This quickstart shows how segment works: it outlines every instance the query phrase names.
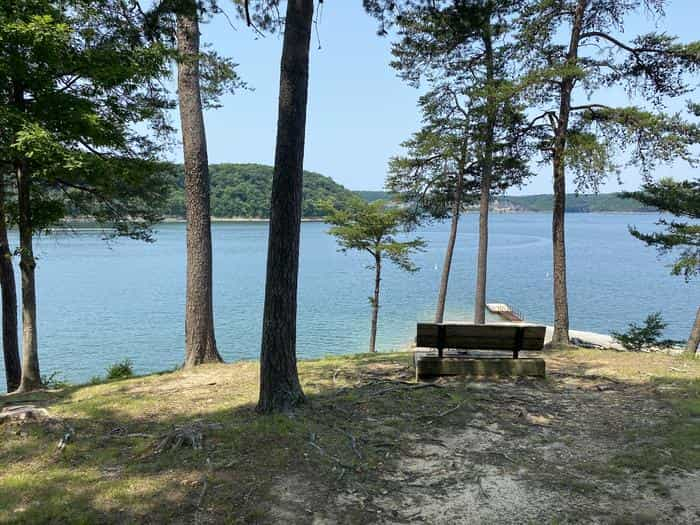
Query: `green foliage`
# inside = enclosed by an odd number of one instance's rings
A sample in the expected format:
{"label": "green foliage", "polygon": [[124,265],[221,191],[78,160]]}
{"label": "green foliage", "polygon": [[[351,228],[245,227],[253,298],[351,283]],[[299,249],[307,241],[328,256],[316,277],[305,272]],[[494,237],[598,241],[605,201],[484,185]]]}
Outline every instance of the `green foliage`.
{"label": "green foliage", "polygon": [[[179,56],[176,44],[176,16],[181,15],[190,16],[197,19],[198,23],[207,23],[212,16],[224,13],[215,0],[161,0],[153,3],[150,9],[143,14],[143,23],[144,31],[150,40],[158,40],[168,47],[170,56],[176,61],[194,60],[192,57]],[[222,56],[208,44],[202,44],[199,55],[194,58],[198,61],[199,69],[199,79],[203,109],[213,109],[221,107],[220,100],[223,95],[235,93],[239,89],[248,89],[247,85],[239,76],[236,69],[238,65],[231,58]]]}
{"label": "green foliage", "polygon": [[[570,213],[589,212],[645,212],[654,211],[654,208],[633,199],[624,198],[623,194],[618,193],[600,194],[575,194],[571,193],[566,195],[566,212]],[[498,199],[501,202],[510,203],[526,211],[541,212],[552,212],[553,198],[551,194],[537,194],[539,195],[509,196]]]}
{"label": "green foliage", "polygon": [[[664,232],[645,233],[641,232],[635,227],[630,228],[631,234],[644,242],[649,246],[655,247],[663,254],[671,252],[676,249],[680,249],[680,253],[670,272],[674,275],[683,275],[686,281],[700,274],[700,224],[687,222],[682,222],[660,218],[656,224],[665,228]],[[678,182],[666,177],[655,183],[646,183],[639,192],[624,193],[624,197],[633,198],[647,205],[672,214],[678,217],[685,217],[696,220],[700,218],[700,179]]]}
{"label": "green foliage", "polygon": [[134,375],[133,368],[133,362],[129,359],[124,359],[123,361],[115,363],[109,366],[106,370],[106,379],[109,380],[122,379],[131,377]]}
{"label": "green foliage", "polygon": [[160,218],[157,212],[166,194],[167,177],[157,159],[164,145],[161,134],[169,131],[167,112],[171,105],[167,91],[159,82],[169,75],[167,48],[144,38],[138,13],[110,0],[68,0],[60,2],[45,0],[29,0],[21,2],[3,2],[0,8],[0,76],[7,80],[0,84],[0,122],[4,131],[0,134],[0,168],[7,174],[16,163],[22,163],[31,177],[32,227],[36,232],[42,230],[69,214],[90,215],[119,234],[148,239],[151,224]]}
{"label": "green foliage", "polygon": [[[210,166],[211,188],[211,208],[213,217],[221,217],[268,218],[272,183],[273,167],[256,164],[214,164]],[[319,204],[323,201],[330,200],[340,205],[355,198],[354,194],[328,177],[312,172],[304,172],[303,204],[302,212],[304,217],[310,218],[321,217],[324,213]],[[171,190],[164,213],[169,216],[184,217],[184,183],[182,167],[177,167],[178,176]]]}
{"label": "green foliage", "polygon": [[59,371],[55,371],[48,375],[44,375],[41,377],[41,381],[44,387],[51,389],[61,389],[70,386],[70,382],[62,378],[62,373]]}
{"label": "green foliage", "polygon": [[352,192],[363,200],[369,203],[378,200],[394,200],[394,195],[390,192],[378,190],[361,190]]}
{"label": "green foliage", "polygon": [[[516,21],[519,59],[527,70],[520,80],[527,93],[530,105],[542,113],[531,121],[541,133],[540,145],[544,162],[551,161],[555,152],[562,151],[566,168],[575,175],[574,181],[578,191],[596,191],[601,183],[611,175],[618,175],[624,165],[637,167],[647,176],[658,165],[679,158],[692,162],[696,156],[694,146],[700,138],[697,126],[687,121],[683,115],[667,113],[666,106],[668,99],[681,96],[694,88],[689,73],[696,73],[700,67],[699,43],[679,43],[677,38],[666,34],[649,33],[622,40],[617,36],[624,33],[625,19],[636,15],[645,8],[662,17],[666,0],[650,0],[645,2],[608,0],[597,2],[525,0]],[[599,103],[596,98],[615,86],[624,88],[633,106],[611,107]],[[559,114],[561,101],[571,97],[570,114]],[[567,127],[560,127],[563,118]]]}
{"label": "green foliage", "polygon": [[404,241],[398,240],[397,236],[410,223],[410,218],[404,209],[394,206],[390,206],[385,202],[380,200],[368,203],[357,198],[348,202],[342,209],[327,201],[321,207],[326,213],[324,221],[331,225],[328,233],[336,237],[341,251],[355,250],[368,252],[375,258],[375,266],[381,259],[386,258],[403,270],[412,272],[418,269],[409,257],[416,251],[421,251],[426,243],[420,238]]}
{"label": "green foliage", "polygon": [[669,324],[664,322],[660,312],[656,312],[647,316],[642,325],[634,323],[630,323],[627,332],[611,332],[612,337],[622,345],[626,349],[632,351],[641,351],[646,349],[671,346],[674,341],[665,340],[661,339],[662,333]]}
{"label": "green foliage", "polygon": [[415,204],[424,216],[441,220],[452,214],[457,200],[464,207],[479,194],[482,178],[488,178],[492,193],[520,183],[530,176],[529,161],[533,144],[520,96],[522,90],[514,80],[513,53],[513,25],[508,22],[518,12],[519,2],[508,0],[501,2],[406,2],[405,8],[395,21],[399,39],[391,48],[395,59],[392,64],[402,78],[414,86],[425,81],[431,89],[419,99],[424,127],[403,144],[407,154],[391,159],[387,188],[401,196],[402,200]]}

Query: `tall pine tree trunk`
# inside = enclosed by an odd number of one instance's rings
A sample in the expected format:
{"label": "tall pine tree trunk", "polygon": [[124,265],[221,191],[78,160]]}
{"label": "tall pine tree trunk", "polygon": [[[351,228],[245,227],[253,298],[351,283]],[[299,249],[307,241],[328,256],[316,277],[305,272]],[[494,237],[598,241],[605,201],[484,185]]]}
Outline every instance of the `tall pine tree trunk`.
{"label": "tall pine tree trunk", "polygon": [[696,357],[700,357],[700,306],[697,311],[695,321],[688,341],[686,350],[688,353],[696,355]]}
{"label": "tall pine tree trunk", "polygon": [[486,66],[486,79],[489,90],[486,101],[487,117],[484,141],[484,154],[480,185],[479,238],[477,261],[477,269],[474,316],[474,324],[485,324],[486,293],[488,248],[488,231],[489,209],[491,182],[492,178],[497,104],[491,93],[495,86],[494,61],[491,32],[487,30],[484,34],[484,43]]}
{"label": "tall pine tree trunk", "polygon": [[6,219],[5,204],[5,179],[4,174],[0,174],[0,285],[2,301],[2,339],[6,379],[8,392],[14,391],[20,386],[21,376],[21,363],[19,354],[16,283],[12,261],[12,253],[9,247]]}
{"label": "tall pine tree trunk", "polygon": [[381,278],[381,256],[378,251],[375,255],[375,282],[374,291],[371,303],[372,312],[371,315],[371,325],[369,349],[370,352],[376,352],[376,339],[378,320],[379,302]]}
{"label": "tall pine tree trunk", "polygon": [[460,166],[457,177],[455,192],[455,198],[453,204],[450,232],[444,260],[442,273],[437,303],[435,322],[441,324],[444,320],[444,316],[449,278],[457,234],[462,202],[463,181],[464,169]]}
{"label": "tall pine tree trunk", "polygon": [[488,224],[490,193],[490,175],[484,165],[480,187],[479,235],[478,253],[477,260],[477,272],[474,315],[474,324],[485,324],[486,290],[488,246]]}
{"label": "tall pine tree trunk", "polygon": [[200,90],[199,56],[200,36],[195,1],[176,17],[178,60],[178,92],[183,144],[185,181],[185,199],[187,223],[187,269],[184,366],[188,367],[210,362],[222,362],[221,356],[217,350],[214,330],[212,268],[212,251],[210,209],[210,186],[206,138]]}
{"label": "tall pine tree trunk", "polygon": [[24,162],[17,162],[15,166],[17,179],[19,220],[18,220],[20,244],[20,265],[22,293],[22,372],[19,390],[23,392],[35,390],[41,387],[41,378],[39,366],[37,332],[36,294],[35,271],[36,264],[33,252],[33,229],[31,215],[31,200],[30,196],[31,182],[29,170]]}
{"label": "tall pine tree trunk", "polygon": [[[565,215],[566,203],[565,154],[568,130],[568,125],[571,108],[571,101],[575,80],[574,76],[566,76],[561,80],[560,97],[560,107],[555,129],[553,160],[553,208],[552,229],[553,251],[553,286],[554,308],[554,330],[551,344],[555,347],[567,346],[570,344],[569,337],[569,323],[565,244]],[[574,67],[577,63],[579,42],[582,29],[585,11],[589,0],[579,0],[573,18],[570,41],[567,56],[567,65]]]}
{"label": "tall pine tree trunk", "polygon": [[303,402],[304,397],[298,377],[296,357],[296,325],[300,230],[302,207],[302,191],[309,66],[309,52],[313,11],[313,0],[289,0],[287,5],[281,67],[276,149],[271,201],[265,296],[262,333],[260,395],[257,409],[262,412],[286,411]]}

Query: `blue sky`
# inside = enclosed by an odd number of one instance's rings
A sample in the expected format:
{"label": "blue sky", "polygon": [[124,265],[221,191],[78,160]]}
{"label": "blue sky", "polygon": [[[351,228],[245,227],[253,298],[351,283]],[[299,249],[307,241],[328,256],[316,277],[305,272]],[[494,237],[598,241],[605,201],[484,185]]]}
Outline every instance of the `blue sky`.
{"label": "blue sky", "polygon": [[[389,66],[391,40],[376,36],[376,22],[363,12],[361,0],[326,0],[319,14],[318,32],[313,34],[305,163],[306,169],[327,175],[351,189],[382,189],[388,158],[400,152],[399,144],[420,126],[420,116],[416,106],[419,91],[404,84]],[[222,100],[224,107],[206,112],[206,120],[210,162],[249,162],[272,164],[274,159],[281,36],[258,37],[242,23],[234,20],[235,29],[220,16],[202,27],[203,40],[210,43],[223,55],[232,57],[239,65],[239,74],[255,91],[243,91]],[[676,0],[670,2],[666,18],[657,23],[642,15],[629,20],[626,34],[631,35],[657,28],[679,36],[684,41],[699,39],[700,2],[696,0]],[[549,167],[536,168],[538,175],[525,187],[510,193],[551,193],[551,177]],[[692,176],[694,170],[679,163],[671,168],[661,168],[656,174],[682,178]],[[635,171],[626,170],[623,175],[624,188],[637,188],[641,179]],[[625,104],[624,95],[615,91],[607,96],[606,103]],[[620,187],[614,179],[602,187],[601,191],[618,191]],[[181,153],[176,148],[172,155],[173,160],[181,161]],[[222,0],[220,4],[233,16],[233,9]]]}

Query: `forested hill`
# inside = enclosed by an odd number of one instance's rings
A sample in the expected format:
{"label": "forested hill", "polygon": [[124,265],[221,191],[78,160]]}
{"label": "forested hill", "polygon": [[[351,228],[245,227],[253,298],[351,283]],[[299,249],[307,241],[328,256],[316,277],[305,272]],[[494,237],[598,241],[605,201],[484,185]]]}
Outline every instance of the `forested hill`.
{"label": "forested hill", "polygon": [[[268,218],[273,169],[271,166],[256,164],[227,164],[210,164],[211,186],[211,200],[212,216],[223,218]],[[317,206],[319,202],[327,199],[342,202],[356,195],[370,202],[379,199],[390,199],[392,194],[382,191],[352,191],[337,183],[330,178],[317,173],[304,171],[304,189],[303,216],[307,218],[321,217],[322,213]],[[617,193],[592,195],[567,194],[567,212],[621,212],[654,211],[636,201],[620,198]],[[552,210],[552,194],[497,197],[494,203],[494,208],[503,211],[519,211],[548,212]],[[164,215],[174,217],[184,217],[184,176],[180,165],[179,172]]]}
{"label": "forested hill", "polygon": [[[567,194],[566,201],[566,211],[571,213],[600,212],[643,212],[656,211],[634,200],[621,198],[618,193],[608,193],[606,194],[591,194],[585,195]],[[537,195],[517,196],[497,196],[492,204],[492,208],[499,211],[512,212],[522,211],[537,212],[551,212],[553,195],[549,194],[541,194]],[[379,199],[392,199],[391,193],[384,191],[355,191],[359,196],[369,202]]]}
{"label": "forested hill", "polygon": [[[586,195],[566,194],[566,212],[647,212],[655,210],[635,200],[621,198],[618,193],[609,193],[605,194],[592,194]],[[553,196],[549,194],[498,197],[496,208],[513,208],[513,211],[520,211],[547,212],[552,210]]]}
{"label": "forested hill", "polygon": [[[244,218],[268,218],[273,171],[273,167],[257,164],[211,164],[210,168],[211,184],[211,216],[225,218],[237,217]],[[303,216],[309,218],[318,217],[322,214],[318,208],[318,201],[329,199],[340,201],[353,197],[353,192],[328,177],[312,172],[304,171],[304,185]],[[184,217],[184,176],[181,172],[177,179],[164,214],[173,217]]]}

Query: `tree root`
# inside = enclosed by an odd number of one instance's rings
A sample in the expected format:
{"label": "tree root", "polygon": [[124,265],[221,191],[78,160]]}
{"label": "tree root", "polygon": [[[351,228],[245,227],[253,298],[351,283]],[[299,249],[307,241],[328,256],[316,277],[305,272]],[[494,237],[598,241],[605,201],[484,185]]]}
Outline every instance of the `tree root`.
{"label": "tree root", "polygon": [[195,450],[199,450],[203,448],[204,438],[204,430],[214,428],[221,428],[221,424],[204,424],[200,422],[174,427],[173,430],[160,437],[153,453],[157,455],[167,450],[173,451],[183,447],[189,447]]}

